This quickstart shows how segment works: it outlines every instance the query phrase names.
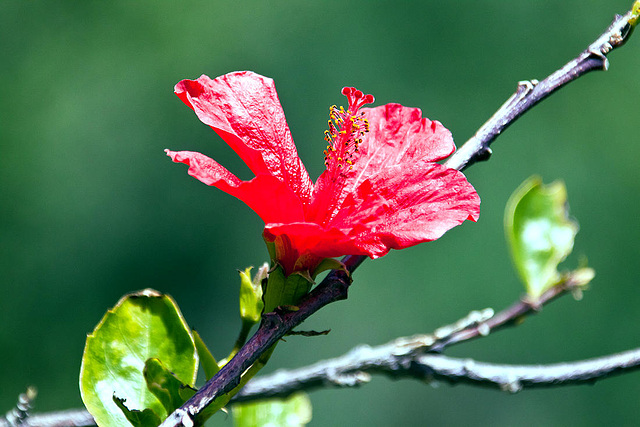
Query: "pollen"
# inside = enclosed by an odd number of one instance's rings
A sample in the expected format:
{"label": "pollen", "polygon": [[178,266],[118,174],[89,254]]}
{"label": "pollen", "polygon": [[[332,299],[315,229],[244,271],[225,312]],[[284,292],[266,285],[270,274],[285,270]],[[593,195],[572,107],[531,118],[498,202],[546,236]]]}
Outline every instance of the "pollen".
{"label": "pollen", "polygon": [[341,93],[348,98],[349,104],[347,111],[341,106],[332,105],[329,109],[328,129],[324,133],[324,138],[328,145],[326,149],[323,153],[326,167],[333,170],[340,170],[345,166],[352,170],[355,159],[355,154],[359,153],[359,146],[362,142],[362,138],[369,130],[369,122],[365,117],[364,112],[358,112],[359,109],[366,104],[371,103],[375,100],[372,95],[365,95],[360,91],[350,87],[344,87]]}

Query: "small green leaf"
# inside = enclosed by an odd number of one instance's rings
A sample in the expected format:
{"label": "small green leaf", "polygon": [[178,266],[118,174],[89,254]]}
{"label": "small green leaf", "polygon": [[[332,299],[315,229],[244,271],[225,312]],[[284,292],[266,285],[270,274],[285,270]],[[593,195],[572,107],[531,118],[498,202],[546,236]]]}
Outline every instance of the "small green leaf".
{"label": "small green leaf", "polygon": [[130,426],[129,422],[112,398],[113,394],[125,400],[130,409],[144,410],[148,408],[162,418],[166,417],[166,411],[162,404],[148,389],[143,373],[146,361],[151,358],[158,358],[184,383],[194,385],[197,373],[198,359],[192,335],[176,304],[169,296],[148,289],[123,297],[112,310],[108,310],[92,334],[88,335],[83,356],[80,377],[81,396],[85,405],[100,426]]}
{"label": "small green leaf", "polygon": [[[147,408],[141,411],[139,410],[131,410],[125,406],[125,399],[119,398],[115,395],[113,395],[113,401],[122,412],[131,425],[135,427],[157,427],[163,420],[152,410]],[[121,424],[125,426],[130,424]]]}
{"label": "small green leaf", "polygon": [[152,392],[165,408],[167,413],[171,413],[185,402],[180,392],[181,390],[186,388],[192,390],[193,388],[179,380],[172,372],[167,369],[159,359],[155,358],[151,358],[146,361],[143,373],[147,386],[148,390]]}
{"label": "small green leaf", "polygon": [[308,397],[305,393],[297,393],[286,399],[270,399],[256,402],[233,405],[232,410],[233,418],[235,427],[254,427],[269,426],[292,427],[300,427],[304,426],[311,421],[312,415],[312,410],[311,403]]}
{"label": "small green leaf", "polygon": [[262,280],[267,277],[268,266],[266,264],[259,268],[253,281],[250,274],[252,267],[245,268],[245,271],[240,271],[241,284],[240,289],[240,315],[243,321],[252,324],[259,322],[261,318],[262,311],[264,307],[263,297]]}
{"label": "small green leaf", "polygon": [[197,351],[199,356],[200,362],[204,370],[207,381],[213,377],[220,369],[220,367],[216,360],[196,330],[192,330],[193,335]]}
{"label": "small green leaf", "polygon": [[629,24],[630,24],[632,28],[636,26],[640,18],[640,0],[636,0],[632,6],[631,13],[631,15],[629,19]]}
{"label": "small green leaf", "polygon": [[505,214],[505,230],[514,264],[531,298],[536,299],[561,279],[557,267],[572,251],[575,236],[578,231],[578,224],[568,218],[567,193],[563,183],[557,181],[548,185],[543,184],[540,177],[534,176],[525,181],[512,195],[507,203]]}

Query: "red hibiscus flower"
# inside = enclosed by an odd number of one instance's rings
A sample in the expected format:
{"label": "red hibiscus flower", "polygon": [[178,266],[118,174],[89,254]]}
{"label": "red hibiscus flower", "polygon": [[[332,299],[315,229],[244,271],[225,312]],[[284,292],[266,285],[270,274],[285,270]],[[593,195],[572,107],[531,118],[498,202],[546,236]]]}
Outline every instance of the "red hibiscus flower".
{"label": "red hibiscus flower", "polygon": [[348,109],[331,106],[329,126],[324,136],[328,144],[324,154],[326,168],[314,185],[298,155],[272,80],[250,72],[235,72],[213,79],[204,75],[196,80],[183,80],[175,86],[175,93],[237,153],[255,175],[250,181],[243,181],[212,159],[197,152],[166,150],[173,161],[188,164],[189,174],[204,183],[218,188],[240,199],[265,221],[264,239],[275,246],[275,257],[286,273],[301,272],[312,275],[322,259],[348,255],[366,255],[375,258],[385,255],[391,249],[400,249],[439,238],[448,230],[468,219],[474,221],[479,217],[479,197],[462,173],[435,163],[449,156],[455,149],[451,134],[441,123],[422,118],[420,109],[391,104],[372,108],[361,108],[374,101],[373,97],[353,88],[343,88],[342,93],[348,98]]}

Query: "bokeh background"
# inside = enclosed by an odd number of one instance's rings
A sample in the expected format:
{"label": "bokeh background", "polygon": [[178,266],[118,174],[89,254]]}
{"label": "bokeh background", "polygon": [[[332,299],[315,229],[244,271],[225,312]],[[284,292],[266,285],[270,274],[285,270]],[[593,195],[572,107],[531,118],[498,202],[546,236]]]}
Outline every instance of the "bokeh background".
{"label": "bokeh background", "polygon": [[[219,358],[225,355],[237,335],[237,269],[266,261],[260,219],[240,202],[187,176],[185,166],[173,164],[163,153],[163,148],[201,150],[246,179],[251,175],[221,140],[172,94],[173,84],[182,79],[248,69],[273,77],[300,154],[313,178],[321,173],[328,105],[344,103],[340,88],[353,85],[376,96],[378,105],[393,101],[422,108],[425,115],[445,123],[460,146],[515,89],[516,81],[546,76],[581,51],[607,27],[616,12],[626,12],[632,0],[427,1],[213,0],[201,2],[4,0],[0,4],[0,311],[0,413],[8,410],[28,384],[39,387],[38,411],[79,407],[78,374],[85,336],[122,294],[149,286],[174,296],[191,325],[199,330]],[[485,306],[501,309],[519,298],[523,291],[510,264],[502,229],[503,208],[509,195],[525,178],[538,173],[547,181],[565,180],[573,214],[581,224],[573,255],[563,265],[572,269],[585,256],[598,275],[581,303],[565,297],[518,327],[451,349],[446,354],[503,363],[549,363],[595,357],[639,345],[638,228],[639,190],[640,34],[610,56],[611,70],[584,77],[537,106],[496,141],[492,160],[469,168],[467,175],[482,197],[481,220],[454,229],[439,240],[367,262],[358,271],[348,300],[323,309],[304,325],[308,329],[333,329],[326,338],[292,337],[279,346],[267,370],[300,366],[345,352],[357,344],[380,344],[399,336],[430,331]],[[312,393],[315,425],[619,425],[636,423],[640,410],[640,374],[634,373],[587,386],[527,391],[514,395],[491,390],[376,378],[360,390],[323,390]],[[222,426],[231,424],[225,416],[216,417]]]}

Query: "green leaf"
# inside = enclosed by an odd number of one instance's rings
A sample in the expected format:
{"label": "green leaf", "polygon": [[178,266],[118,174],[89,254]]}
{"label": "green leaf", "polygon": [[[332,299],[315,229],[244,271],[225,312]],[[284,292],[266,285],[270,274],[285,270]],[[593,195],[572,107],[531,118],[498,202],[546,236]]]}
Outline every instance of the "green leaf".
{"label": "green leaf", "polygon": [[525,181],[512,195],[507,203],[505,214],[505,231],[515,267],[524,283],[529,297],[536,299],[560,280],[560,275],[556,267],[572,252],[575,235],[579,232],[577,223],[568,218],[567,194],[564,183],[557,181],[545,186],[540,177],[534,176]]}
{"label": "green leaf", "polygon": [[631,15],[628,21],[632,28],[635,27],[640,19],[640,0],[636,0],[632,6],[631,13]]}
{"label": "green leaf", "polygon": [[[113,395],[113,401],[122,412],[131,425],[135,427],[157,427],[163,420],[152,410],[147,408],[141,411],[139,410],[131,410],[125,406],[125,399],[119,398],[115,395]],[[130,424],[121,424],[125,426]]]}
{"label": "green leaf", "polygon": [[179,408],[186,400],[180,392],[184,389],[188,389],[195,392],[193,388],[179,380],[174,373],[167,369],[159,359],[155,358],[151,358],[146,361],[143,373],[149,391],[151,391],[162,404],[168,414]]}
{"label": "green leaf", "polygon": [[130,409],[142,410],[146,408],[150,409],[162,418],[166,418],[166,411],[162,404],[148,389],[143,373],[146,361],[151,358],[161,359],[167,368],[186,384],[193,385],[197,374],[198,359],[193,338],[189,329],[176,304],[169,296],[148,289],[123,297],[114,308],[108,311],[92,333],[88,335],[83,356],[80,377],[81,396],[85,405],[100,426],[131,426],[124,414],[111,398],[114,393],[120,398],[125,400]]}
{"label": "green leaf", "polygon": [[216,360],[196,330],[192,330],[193,335],[197,351],[199,356],[200,362],[204,370],[207,381],[213,377],[220,369],[220,367]]}
{"label": "green leaf", "polygon": [[240,271],[241,284],[240,289],[240,315],[243,321],[252,324],[259,322],[261,318],[262,311],[264,307],[263,297],[262,280],[267,277],[268,266],[266,265],[259,268],[255,278],[252,280],[250,273],[253,267],[246,268],[245,271]]}
{"label": "green leaf", "polygon": [[252,427],[269,426],[292,427],[299,427],[304,426],[311,421],[312,415],[312,410],[311,403],[308,397],[305,393],[297,393],[286,399],[270,399],[256,402],[233,405],[232,410],[233,418],[235,427]]}

